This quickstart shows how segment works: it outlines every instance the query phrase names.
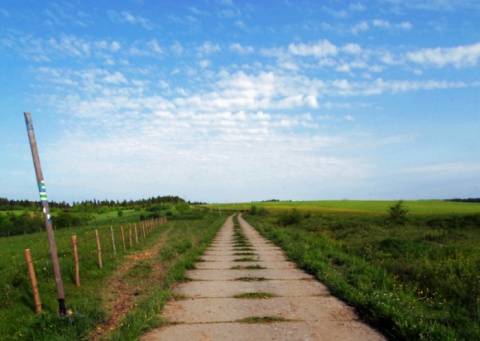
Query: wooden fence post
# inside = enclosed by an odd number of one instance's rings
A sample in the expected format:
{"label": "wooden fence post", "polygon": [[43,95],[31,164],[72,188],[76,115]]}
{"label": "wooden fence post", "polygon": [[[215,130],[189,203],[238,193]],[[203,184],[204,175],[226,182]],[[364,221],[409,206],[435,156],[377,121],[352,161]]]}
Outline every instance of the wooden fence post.
{"label": "wooden fence post", "polygon": [[136,244],[138,244],[138,236],[137,227],[136,223],[134,224],[135,236]]}
{"label": "wooden fence post", "polygon": [[144,239],[146,238],[145,225],[145,224],[143,221],[141,224],[142,228],[142,232],[143,238]]}
{"label": "wooden fence post", "polygon": [[113,253],[116,254],[116,248],[115,244],[114,231],[112,225],[110,228],[111,232],[111,236],[113,249]]}
{"label": "wooden fence post", "polygon": [[98,265],[100,269],[103,267],[102,265],[101,248],[99,236],[98,231],[96,228],[95,233],[96,239],[97,249]]}
{"label": "wooden fence post", "polygon": [[77,247],[77,242],[75,234],[71,239],[72,239],[73,250],[75,266],[75,270],[76,286],[78,287],[80,286],[80,282],[79,263]]}
{"label": "wooden fence post", "polygon": [[124,233],[123,226],[120,226],[121,231],[122,241],[124,252],[126,252],[126,246]]}
{"label": "wooden fence post", "polygon": [[130,222],[129,224],[129,245],[131,249],[133,245],[132,242],[132,230]]}
{"label": "wooden fence post", "polygon": [[38,286],[36,278],[35,272],[30,253],[30,249],[25,249],[24,251],[26,259],[29,274],[34,298],[36,313],[38,314],[42,312],[42,308],[38,289]]}

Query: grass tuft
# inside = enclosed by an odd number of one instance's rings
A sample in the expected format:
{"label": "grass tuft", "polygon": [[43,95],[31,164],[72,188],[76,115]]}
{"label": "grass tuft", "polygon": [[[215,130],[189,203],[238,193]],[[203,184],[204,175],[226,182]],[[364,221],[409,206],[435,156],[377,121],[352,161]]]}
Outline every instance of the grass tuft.
{"label": "grass tuft", "polygon": [[283,322],[287,322],[291,321],[291,320],[283,318],[284,317],[266,316],[262,316],[256,317],[258,316],[254,316],[252,317],[248,317],[243,319],[237,320],[234,322],[247,323],[268,323]]}
{"label": "grass tuft", "polygon": [[265,292],[254,292],[252,293],[240,293],[235,295],[234,298],[245,299],[264,299],[276,297],[274,294]]}
{"label": "grass tuft", "polygon": [[253,281],[261,281],[270,280],[264,277],[240,277],[235,279],[235,280],[240,281],[244,281],[248,282]]}
{"label": "grass tuft", "polygon": [[249,262],[256,261],[257,259],[253,257],[243,257],[241,258],[235,259],[234,262]]}
{"label": "grass tuft", "polygon": [[262,266],[258,264],[254,264],[256,265],[250,265],[244,266],[240,265],[232,267],[230,268],[234,270],[245,269],[254,270],[267,269],[267,268]]}

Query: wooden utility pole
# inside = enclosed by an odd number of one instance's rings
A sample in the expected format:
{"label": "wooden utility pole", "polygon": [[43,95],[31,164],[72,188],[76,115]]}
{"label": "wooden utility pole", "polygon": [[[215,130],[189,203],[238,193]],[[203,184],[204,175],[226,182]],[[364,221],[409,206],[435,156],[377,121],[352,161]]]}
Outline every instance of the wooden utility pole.
{"label": "wooden utility pole", "polygon": [[49,245],[53,266],[56,284],[59,307],[59,313],[62,315],[66,315],[67,311],[66,307],[64,291],[59,262],[57,250],[48,203],[46,190],[39,157],[33,126],[30,113],[26,112],[24,113],[26,124],[36,175],[42,208],[44,216]]}

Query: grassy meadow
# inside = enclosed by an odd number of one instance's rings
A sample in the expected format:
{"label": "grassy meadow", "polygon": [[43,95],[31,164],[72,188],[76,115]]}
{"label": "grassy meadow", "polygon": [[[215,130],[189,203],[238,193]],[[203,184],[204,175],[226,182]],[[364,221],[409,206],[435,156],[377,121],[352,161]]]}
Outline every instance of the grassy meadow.
{"label": "grassy meadow", "polygon": [[[158,317],[159,310],[170,297],[170,287],[174,282],[184,279],[185,270],[192,267],[198,255],[210,242],[225,220],[225,216],[220,216],[216,213],[193,212],[159,226],[150,234],[143,238],[138,218],[145,212],[124,211],[122,218],[111,212],[98,215],[96,220],[85,226],[57,230],[55,234],[65,292],[67,308],[72,311],[72,315],[60,318],[56,313],[58,308],[55,283],[46,232],[0,238],[0,340],[88,340],[96,333],[101,335],[101,339],[114,340],[136,339],[147,330],[162,323]],[[25,248],[30,248],[34,264],[44,313],[36,316],[31,287],[24,258]],[[128,299],[132,298],[129,309],[118,318],[118,323],[111,322],[113,300],[124,295]],[[75,287],[75,277],[71,235],[76,235],[80,262],[80,287]],[[116,276],[120,276],[117,284],[127,285],[134,291],[113,295],[108,291],[116,286],[109,282]],[[98,268],[94,229],[99,231],[101,241],[103,269]],[[133,235],[133,245],[129,247],[128,221],[137,223],[139,243]],[[123,250],[120,225],[124,228],[127,250]],[[110,226],[114,227],[116,254],[112,244]],[[119,275],[120,269],[129,269]],[[155,281],[149,280],[155,275]]]}
{"label": "grassy meadow", "polygon": [[[336,202],[296,203],[262,203],[257,205],[270,211],[254,215],[248,214],[244,215],[261,233],[284,249],[291,260],[326,284],[332,293],[356,308],[363,319],[383,332],[391,340],[479,340],[480,334],[480,205],[437,201],[408,201],[403,204],[410,210],[405,219],[393,221],[386,210],[395,202],[356,202],[342,201]],[[290,215],[296,219],[284,219]]]}

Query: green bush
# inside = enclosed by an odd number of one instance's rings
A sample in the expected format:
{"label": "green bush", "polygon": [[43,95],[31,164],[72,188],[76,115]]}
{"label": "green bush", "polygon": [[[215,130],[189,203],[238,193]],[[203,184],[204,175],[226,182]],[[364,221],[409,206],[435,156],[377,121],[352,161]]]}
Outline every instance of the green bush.
{"label": "green bush", "polygon": [[391,221],[398,223],[403,223],[406,221],[408,210],[405,206],[402,200],[400,200],[394,205],[389,207],[388,211],[389,215]]}
{"label": "green bush", "polygon": [[300,212],[296,209],[291,209],[293,210],[282,212],[278,220],[278,224],[282,226],[285,226],[297,224],[302,220],[302,216]]}

